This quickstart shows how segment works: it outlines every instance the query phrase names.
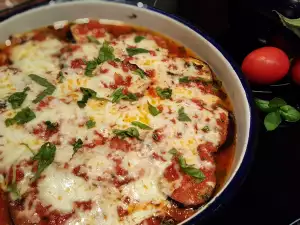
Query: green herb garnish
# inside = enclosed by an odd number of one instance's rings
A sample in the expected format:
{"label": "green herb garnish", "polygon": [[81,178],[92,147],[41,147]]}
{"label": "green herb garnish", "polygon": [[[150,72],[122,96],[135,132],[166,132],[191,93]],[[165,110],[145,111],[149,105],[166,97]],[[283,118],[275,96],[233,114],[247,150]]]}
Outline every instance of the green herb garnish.
{"label": "green herb garnish", "polygon": [[209,126],[204,126],[201,130],[205,132],[211,131],[210,130]]}
{"label": "green herb garnish", "polygon": [[268,113],[265,118],[264,120],[264,124],[267,130],[270,131],[275,130],[279,125],[282,121],[282,119],[283,119],[288,122],[296,122],[300,120],[300,113],[298,110],[291,106],[286,103],[283,99],[279,98],[274,98],[270,101],[255,98],[255,102],[257,106],[261,111],[266,112]]}
{"label": "green herb garnish", "polygon": [[160,98],[164,100],[165,99],[170,99],[172,95],[172,89],[168,88],[165,88],[163,89],[159,87],[155,87],[157,88],[155,89],[157,94]]}
{"label": "green herb garnish", "polygon": [[127,54],[130,56],[132,56],[143,53],[149,53],[149,51],[145,49],[141,48],[126,48]]}
{"label": "green herb garnish", "polygon": [[38,95],[33,101],[33,103],[37,103],[39,102],[48,95],[52,95],[56,88],[53,84],[49,82],[44,78],[34,74],[30,74],[29,77],[34,81],[40,85],[44,87],[46,87],[46,89],[39,94]]}
{"label": "green herb garnish", "polygon": [[135,43],[138,43],[145,39],[145,37],[143,36],[136,36],[134,39]]}
{"label": "green herb garnish", "polygon": [[178,158],[178,162],[182,171],[192,177],[196,178],[197,182],[201,182],[205,179],[205,175],[204,174],[201,170],[196,168],[191,165],[188,165],[182,155],[180,155],[178,151],[174,148],[173,148],[168,152]]}
{"label": "green herb garnish", "polygon": [[152,105],[148,102],[148,109],[149,111],[152,116],[156,116],[161,113],[156,107]]}
{"label": "green herb garnish", "polygon": [[138,99],[136,95],[132,93],[128,92],[127,94],[123,94],[123,88],[119,88],[117,89],[113,92],[111,96],[112,98],[112,103],[118,103],[121,101],[119,100],[132,101],[136,101]]}
{"label": "green herb garnish", "polygon": [[15,182],[12,183],[7,186],[7,187],[6,191],[11,193],[13,195],[13,199],[16,200],[21,198],[21,196],[19,190],[17,188],[17,183]]}
{"label": "green herb garnish", "polygon": [[88,35],[87,38],[89,42],[94,43],[98,45],[100,45],[100,43],[95,37],[91,36]]}
{"label": "green herb garnish", "polygon": [[73,152],[74,150],[73,155],[79,150],[79,149],[83,147],[83,142],[80,138],[78,139],[77,139],[73,145]]}
{"label": "green herb garnish", "polygon": [[152,128],[147,125],[142,123],[138,121],[133,121],[131,124],[140,128],[140,129],[147,130],[151,130]]}
{"label": "green herb garnish", "polygon": [[43,171],[54,161],[54,159],[56,151],[56,146],[53,144],[49,142],[46,142],[46,143],[42,145],[38,153],[32,158],[34,161],[38,161],[38,168],[36,173],[34,177],[34,180],[38,179]]}
{"label": "green herb garnish", "polygon": [[187,122],[192,120],[188,117],[188,115],[184,112],[184,108],[182,106],[178,111],[178,120],[180,121],[184,121]]}
{"label": "green herb garnish", "polygon": [[84,108],[86,105],[89,99],[93,99],[103,101],[109,101],[109,100],[105,98],[101,98],[97,97],[97,92],[96,92],[93,90],[88,88],[80,87],[80,89],[83,94],[82,99],[78,101],[77,102],[77,103],[80,108]]}
{"label": "green herb garnish", "polygon": [[10,103],[11,103],[12,108],[15,109],[20,107],[26,98],[27,97],[27,93],[25,93],[31,89],[28,87],[27,87],[21,92],[17,92],[9,96],[8,100],[6,100]]}
{"label": "green herb garnish", "polygon": [[96,122],[93,120],[88,120],[86,123],[86,127],[89,129],[93,128],[94,126],[95,128]]}
{"label": "green herb garnish", "polygon": [[56,123],[52,123],[51,121],[45,121],[45,125],[47,126],[47,130],[52,131],[56,130],[58,127],[58,123],[54,122]]}
{"label": "green herb garnish", "polygon": [[146,74],[142,69],[136,69],[134,72],[134,74],[139,75],[143,80],[145,78]]}
{"label": "green herb garnish", "polygon": [[13,118],[9,118],[5,120],[5,123],[7,127],[12,125],[14,124],[18,124],[18,125],[27,123],[28,122],[32,120],[37,117],[36,116],[35,114],[28,106],[17,113]]}
{"label": "green herb garnish", "polygon": [[113,132],[114,134],[122,139],[126,138],[127,137],[134,137],[138,139],[139,140],[140,140],[139,136],[139,132],[135,127],[131,127],[124,130],[114,129]]}
{"label": "green herb garnish", "polygon": [[60,71],[57,77],[58,83],[63,83],[63,82],[65,78],[62,71]]}
{"label": "green herb garnish", "polygon": [[114,60],[115,58],[113,51],[114,52],[113,46],[112,48],[107,41],[104,41],[104,42],[101,48],[100,48],[98,57],[93,60],[89,61],[86,62],[86,66],[85,73],[86,76],[93,76],[92,72],[96,69],[97,65],[99,65],[104,62],[110,60]]}

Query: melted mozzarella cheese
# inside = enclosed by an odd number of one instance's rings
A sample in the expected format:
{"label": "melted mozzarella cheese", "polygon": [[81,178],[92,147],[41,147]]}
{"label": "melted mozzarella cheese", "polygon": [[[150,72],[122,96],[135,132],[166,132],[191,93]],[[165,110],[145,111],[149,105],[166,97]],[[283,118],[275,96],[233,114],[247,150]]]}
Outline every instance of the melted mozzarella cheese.
{"label": "melted mozzarella cheese", "polygon": [[39,197],[45,205],[50,205],[64,213],[73,211],[73,205],[75,201],[79,201],[78,202],[91,200],[93,196],[93,192],[94,188],[88,185],[84,180],[73,175],[65,171],[60,170],[53,165],[51,165],[46,169],[44,173],[46,178],[39,182],[38,186],[39,190]]}

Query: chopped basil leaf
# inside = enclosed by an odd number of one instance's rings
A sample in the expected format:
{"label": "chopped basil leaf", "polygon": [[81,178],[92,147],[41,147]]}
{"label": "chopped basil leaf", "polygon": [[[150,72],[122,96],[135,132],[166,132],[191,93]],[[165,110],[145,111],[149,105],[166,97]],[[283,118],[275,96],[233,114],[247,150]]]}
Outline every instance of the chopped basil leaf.
{"label": "chopped basil leaf", "polygon": [[52,123],[51,121],[45,121],[45,125],[47,126],[47,130],[52,131],[56,130],[58,127],[58,123],[54,122],[56,123]]}
{"label": "chopped basil leaf", "polygon": [[80,138],[78,139],[77,139],[73,145],[73,152],[74,150],[73,155],[81,148],[82,148],[83,144],[83,142]]}
{"label": "chopped basil leaf", "polygon": [[90,129],[94,127],[95,127],[96,123],[96,122],[92,120],[88,120],[86,123],[86,127],[89,129]]}
{"label": "chopped basil leaf", "polygon": [[278,127],[281,122],[281,120],[280,113],[277,111],[273,112],[268,113],[264,120],[264,124],[267,130],[270,131],[274,130]]}
{"label": "chopped basil leaf", "polygon": [[65,78],[62,72],[63,71],[60,71],[57,77],[58,83],[63,83],[63,82]]}
{"label": "chopped basil leaf", "polygon": [[191,77],[186,76],[179,78],[179,83],[184,83],[197,82],[201,82],[205,84],[210,83],[212,83],[212,81],[204,79],[205,78],[197,77]]}
{"label": "chopped basil leaf", "polygon": [[205,179],[205,175],[204,174],[201,170],[196,168],[191,165],[187,165],[185,159],[181,156],[179,156],[178,159],[179,164],[183,172],[187,174],[192,177],[196,178],[198,183],[199,182],[200,182],[204,180]]}
{"label": "chopped basil leaf", "polygon": [[152,128],[147,125],[142,123],[138,121],[133,121],[131,124],[140,128],[140,129],[147,130],[151,130]]}
{"label": "chopped basil leaf", "polygon": [[123,94],[123,88],[119,88],[117,89],[113,92],[111,96],[112,98],[112,103],[119,103],[121,99],[122,100],[131,101],[136,101],[138,99],[136,95],[132,93]]}
{"label": "chopped basil leaf", "polygon": [[113,55],[114,50],[109,44],[107,41],[104,41],[104,42],[101,48],[100,48],[98,57],[93,60],[86,62],[86,66],[85,73],[86,76],[93,76],[92,72],[96,69],[97,65],[99,65],[104,62],[110,60],[114,60],[115,58],[114,53]]}
{"label": "chopped basil leaf", "polygon": [[143,53],[149,53],[149,51],[145,49],[141,48],[126,48],[127,54],[130,56],[132,56]]}
{"label": "chopped basil leaf", "polygon": [[190,81],[188,76],[184,76],[184,77],[179,78],[179,83],[187,83],[191,82],[191,79]]}
{"label": "chopped basil leaf", "polygon": [[11,103],[13,109],[19,108],[22,104],[26,98],[27,97],[27,93],[26,92],[31,89],[28,87],[27,87],[21,92],[17,92],[9,96],[9,97],[7,101],[10,103]]}
{"label": "chopped basil leaf", "polygon": [[276,98],[274,98],[270,101],[269,102],[269,107],[272,108],[279,108],[279,107],[287,105],[287,104],[283,99],[275,97]]}
{"label": "chopped basil leaf", "polygon": [[12,125],[14,124],[18,124],[18,125],[27,123],[28,122],[32,120],[37,117],[36,116],[35,114],[28,106],[20,111],[12,118],[7,119],[6,118],[5,123],[7,127]]}
{"label": "chopped basil leaf", "polygon": [[21,196],[19,190],[18,191],[16,182],[12,182],[14,183],[9,184],[7,187],[6,191],[11,193],[13,195],[13,199],[16,200],[21,198]]}
{"label": "chopped basil leaf", "polygon": [[37,103],[41,101],[42,99],[48,95],[52,95],[56,88],[53,84],[47,81],[46,79],[34,74],[30,74],[29,77],[34,81],[40,85],[46,87],[46,89],[39,94],[38,95],[33,101],[33,103]]}
{"label": "chopped basil leaf", "polygon": [[159,141],[159,137],[157,133],[157,132],[154,131],[152,135],[153,140],[158,141]]}
{"label": "chopped basil leaf", "polygon": [[197,179],[197,182],[200,182],[204,180],[205,178],[205,176],[201,170],[196,168],[191,165],[187,165],[186,161],[181,154],[180,156],[179,153],[175,148],[173,148],[168,152],[178,158],[178,162],[183,172]]}
{"label": "chopped basil leaf", "polygon": [[159,87],[156,87],[156,92],[158,96],[162,99],[170,99],[172,95],[172,89],[168,88],[165,88],[163,89]]}
{"label": "chopped basil leaf", "polygon": [[114,129],[113,132],[116,136],[118,136],[122,139],[126,138],[127,137],[134,137],[138,139],[139,140],[140,140],[139,136],[139,132],[135,127],[131,127],[124,130]]}
{"label": "chopped basil leaf", "polygon": [[161,113],[159,110],[148,102],[148,109],[150,113],[152,116],[156,116]]}
{"label": "chopped basil leaf", "polygon": [[289,105],[283,105],[285,106],[281,106],[279,110],[280,114],[285,121],[290,122],[296,122],[300,120],[300,112],[293,107]]}
{"label": "chopped basil leaf", "polygon": [[32,158],[34,161],[38,161],[38,168],[34,178],[34,180],[38,179],[43,171],[54,161],[54,159],[56,151],[56,146],[53,144],[49,142],[46,142],[46,143],[42,145],[38,153]]}
{"label": "chopped basil leaf", "polygon": [[89,42],[94,43],[98,45],[101,43],[95,38],[96,37],[90,36],[88,34],[87,38]]}
{"label": "chopped basil leaf", "polygon": [[145,39],[145,37],[143,36],[136,36],[134,39],[135,43],[138,43]]}
{"label": "chopped basil leaf", "polygon": [[80,108],[84,108],[85,107],[87,103],[90,98],[92,99],[104,101],[110,101],[107,99],[103,98],[99,98],[98,99],[97,94],[94,90],[87,88],[80,87],[80,89],[83,94],[82,98],[79,102],[78,100],[77,103]]}
{"label": "chopped basil leaf", "polygon": [[173,148],[169,150],[169,153],[173,155],[177,155],[178,153],[177,149]]}
{"label": "chopped basil leaf", "polygon": [[113,47],[111,47],[107,41],[104,41],[104,42],[101,48],[100,49],[98,58],[101,63],[106,62],[104,61],[114,60],[115,58],[114,54],[114,50]]}
{"label": "chopped basil leaf", "polygon": [[94,60],[88,61],[86,62],[85,75],[88,76],[93,76],[92,72],[95,70],[98,64],[97,60],[95,58]]}
{"label": "chopped basil leaf", "polygon": [[204,126],[201,130],[205,132],[211,131],[210,130],[210,128],[208,126]]}
{"label": "chopped basil leaf", "polygon": [[137,69],[134,71],[134,75],[135,74],[139,75],[142,79],[144,79],[146,75],[144,71],[141,69]]}
{"label": "chopped basil leaf", "polygon": [[182,106],[178,111],[178,120],[181,121],[187,121],[185,122],[190,121],[192,120],[188,117],[188,115],[184,112],[184,108]]}
{"label": "chopped basil leaf", "polygon": [[115,58],[114,61],[117,62],[122,62],[122,60],[118,58]]}

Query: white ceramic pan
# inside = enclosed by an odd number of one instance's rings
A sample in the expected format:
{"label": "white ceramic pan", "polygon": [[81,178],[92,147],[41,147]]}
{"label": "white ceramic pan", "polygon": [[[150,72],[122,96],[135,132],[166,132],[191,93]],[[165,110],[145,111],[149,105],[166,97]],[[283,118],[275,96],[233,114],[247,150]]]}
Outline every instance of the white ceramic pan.
{"label": "white ceramic pan", "polygon": [[190,49],[198,55],[209,64],[221,80],[233,104],[236,122],[237,132],[237,141],[234,159],[231,171],[224,186],[213,198],[192,217],[181,224],[194,224],[200,219],[217,209],[234,192],[244,178],[248,165],[251,160],[254,131],[251,92],[239,70],[217,44],[202,32],[194,28],[188,24],[175,17],[153,9],[146,9],[125,4],[104,2],[70,2],[51,5],[34,9],[10,18],[0,24],[0,42],[5,42],[11,34],[18,33],[49,25],[56,21],[65,20],[71,21],[80,18],[99,18],[117,20],[123,21],[132,24],[145,27],[163,34],[177,41]]}

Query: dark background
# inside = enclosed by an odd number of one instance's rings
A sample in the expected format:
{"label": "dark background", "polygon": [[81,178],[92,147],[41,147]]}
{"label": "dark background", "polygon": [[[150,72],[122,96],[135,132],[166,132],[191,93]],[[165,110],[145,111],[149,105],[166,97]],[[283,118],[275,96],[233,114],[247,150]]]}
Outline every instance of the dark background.
{"label": "dark background", "polygon": [[[250,172],[242,186],[230,202],[226,204],[207,221],[208,225],[269,225],[277,224],[288,225],[300,217],[300,184],[299,180],[300,166],[300,124],[284,124],[278,129],[272,132],[266,132],[262,123],[264,115],[258,113],[259,126],[257,147],[254,149],[255,153],[254,160]],[[300,18],[300,0],[211,0],[207,1],[181,0],[179,4],[177,14],[193,23],[213,37],[233,58],[239,65],[248,53],[256,48],[268,45],[276,46],[285,50],[292,58],[300,55],[300,38],[282,26],[279,19],[272,10],[276,10],[291,18]],[[274,97],[282,97],[290,104],[299,107],[300,99],[300,87],[293,84],[289,77],[272,86],[252,86],[254,96],[269,100]]]}
{"label": "dark background", "polygon": [[[259,128],[256,132],[258,137],[258,143],[254,151],[254,159],[249,173],[240,189],[231,200],[218,209],[204,224],[210,225],[288,225],[300,217],[300,123],[292,124],[285,123],[273,132],[266,132],[262,122],[265,115],[257,112]],[[300,38],[282,26],[277,16],[272,10],[276,10],[289,18],[300,18],[300,0],[170,0],[158,0],[155,7],[174,13],[198,26],[216,40],[231,56],[240,65],[244,57],[254,49],[264,46],[275,46],[283,49],[292,59],[300,55]],[[300,109],[300,86],[294,85],[288,75],[285,79],[274,85],[266,86],[251,86],[254,96],[268,100],[274,97],[282,97],[290,104]],[[136,3],[140,1],[153,7],[154,0],[129,0]],[[0,21],[8,16],[7,12],[1,12]],[[33,0],[31,7],[35,1],[44,2],[49,0]],[[28,7],[21,7],[17,11],[22,11]]]}

